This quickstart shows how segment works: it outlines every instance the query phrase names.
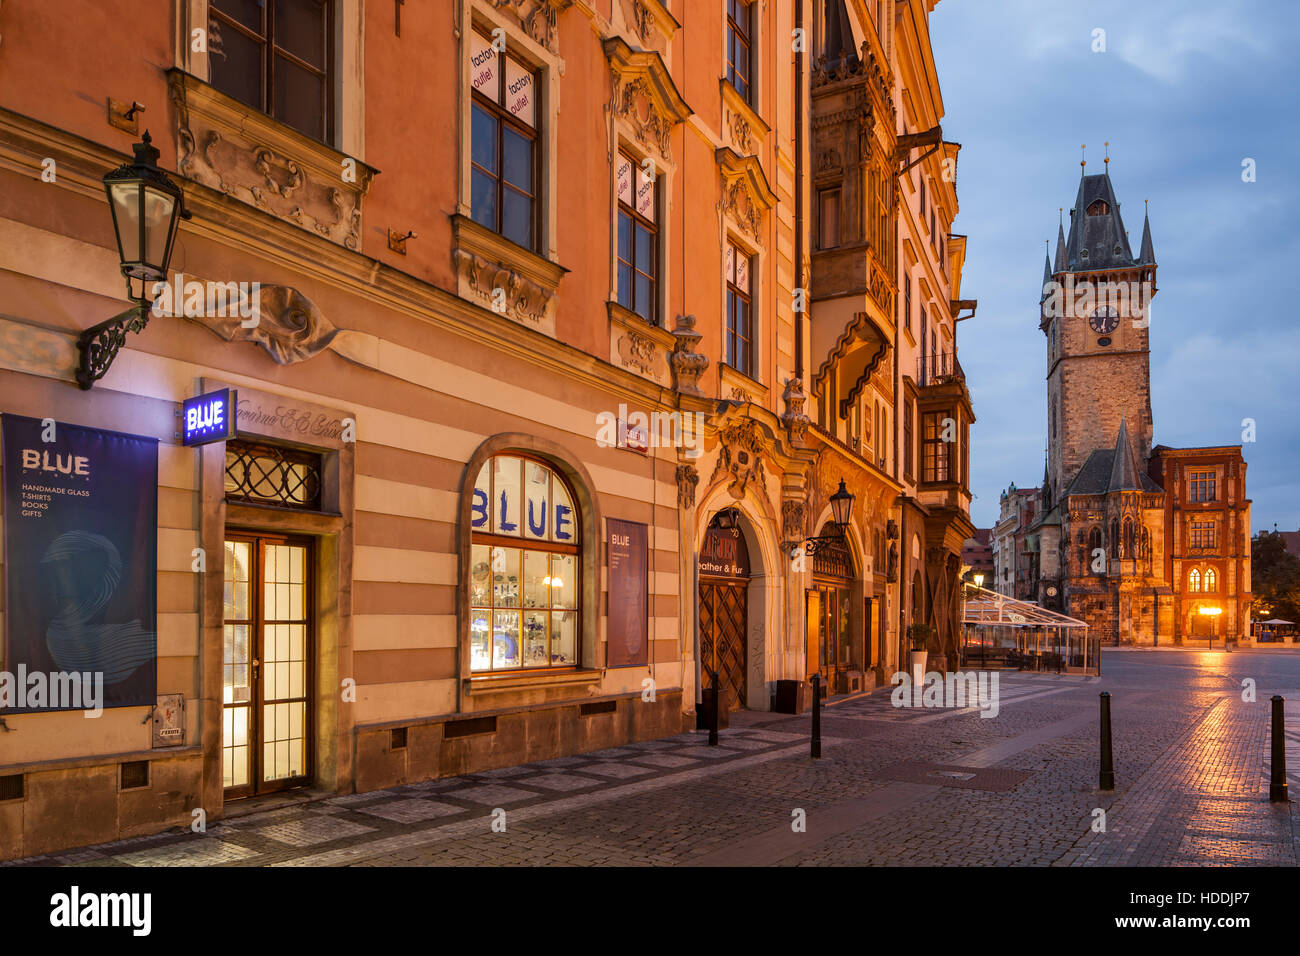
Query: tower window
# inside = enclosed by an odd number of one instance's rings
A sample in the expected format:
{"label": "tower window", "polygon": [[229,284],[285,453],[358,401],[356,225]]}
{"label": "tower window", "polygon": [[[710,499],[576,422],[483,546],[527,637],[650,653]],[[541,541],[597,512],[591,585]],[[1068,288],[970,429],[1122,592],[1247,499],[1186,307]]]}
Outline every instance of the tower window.
{"label": "tower window", "polygon": [[1088,216],[1101,216],[1106,215],[1110,212],[1108,203],[1101,199],[1096,199],[1087,208],[1086,212]]}
{"label": "tower window", "polygon": [[1189,479],[1189,486],[1190,500],[1194,502],[1210,502],[1216,500],[1216,476],[1213,471],[1207,472],[1191,472]]}

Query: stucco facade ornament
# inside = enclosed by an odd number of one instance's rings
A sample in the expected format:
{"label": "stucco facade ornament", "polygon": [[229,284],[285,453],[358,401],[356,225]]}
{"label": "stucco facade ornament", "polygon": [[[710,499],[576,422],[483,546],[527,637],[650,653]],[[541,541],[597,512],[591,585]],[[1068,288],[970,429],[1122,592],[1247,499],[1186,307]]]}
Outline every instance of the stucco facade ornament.
{"label": "stucco facade ornament", "polygon": [[796,377],[786,379],[784,397],[785,410],[781,417],[782,424],[786,427],[792,441],[797,442],[802,441],[811,422],[805,411],[806,396],[800,379]]}
{"label": "stucco facade ornament", "polygon": [[173,70],[169,78],[171,98],[178,114],[177,138],[178,172],[190,180],[247,203],[275,217],[292,223],[352,250],[360,250],[362,200],[375,174],[373,169],[322,144],[305,141],[270,119],[245,107],[193,77]]}
{"label": "stucco facade ornament", "polygon": [[678,315],[677,324],[672,333],[676,340],[676,345],[670,357],[670,362],[675,390],[683,394],[703,396],[698,382],[709,364],[708,357],[696,351],[697,346],[704,336],[695,331],[696,320],[694,315]]}
{"label": "stucco facade ornament", "polygon": [[655,21],[653,13],[643,0],[632,0],[632,9],[634,29],[643,43],[648,43],[655,29]]}
{"label": "stucco facade ornament", "polygon": [[528,36],[554,54],[558,54],[558,16],[573,4],[574,0],[489,0],[496,9],[507,9],[514,13]]}
{"label": "stucco facade ornament", "polygon": [[727,184],[724,190],[722,206],[725,213],[745,231],[757,238],[761,238],[761,214],[745,186],[739,179]]}
{"label": "stucco facade ornament", "polygon": [[614,36],[604,41],[603,46],[611,69],[611,96],[609,108],[617,122],[622,124],[626,132],[648,149],[655,151],[671,165],[670,135],[673,128],[691,115],[692,111],[679,94],[661,57],[657,52],[634,49],[620,37]]}
{"label": "stucco facade ornament", "polygon": [[544,325],[551,293],[510,269],[463,249],[455,249],[454,254],[460,276],[464,279],[473,296],[484,306],[523,324],[539,328]]}
{"label": "stucco facade ornament", "polygon": [[699,481],[699,475],[697,469],[691,464],[679,464],[676,469],[676,479],[678,490],[678,506],[684,509],[690,509],[695,507],[696,497],[696,491]]}
{"label": "stucco facade ornament", "polygon": [[746,419],[725,428],[720,434],[721,447],[711,482],[715,482],[728,475],[730,479],[727,489],[732,498],[740,500],[743,496],[751,479],[762,489],[765,479],[761,453],[765,443],[761,432],[754,421]]}
{"label": "stucco facade ornament", "polygon": [[259,345],[280,365],[291,365],[311,358],[327,348],[340,331],[308,297],[290,286],[260,286],[256,300],[257,308],[253,315],[257,322],[247,328],[238,308],[229,308],[226,316],[200,316],[196,320],[227,341],[247,341]]}
{"label": "stucco facade ornament", "polygon": [[787,548],[793,548],[802,543],[807,537],[807,510],[806,503],[800,499],[787,499],[782,500],[782,526],[783,542]]}
{"label": "stucco facade ornament", "polygon": [[749,154],[753,152],[753,137],[750,125],[743,115],[736,111],[731,111],[731,131],[733,141],[743,154]]}

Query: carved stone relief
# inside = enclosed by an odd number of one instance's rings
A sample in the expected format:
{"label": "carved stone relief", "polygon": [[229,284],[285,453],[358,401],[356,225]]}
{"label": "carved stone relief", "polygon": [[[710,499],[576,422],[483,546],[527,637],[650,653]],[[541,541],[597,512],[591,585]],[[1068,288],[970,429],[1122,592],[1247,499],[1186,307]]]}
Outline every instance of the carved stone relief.
{"label": "carved stone relief", "polygon": [[678,490],[678,504],[681,508],[690,509],[695,507],[697,486],[699,481],[699,475],[697,469],[691,464],[679,464],[676,469],[676,478]]}
{"label": "carved stone relief", "polygon": [[514,13],[528,36],[551,52],[558,55],[558,15],[573,5],[573,0],[489,0],[496,9],[507,9]]}
{"label": "carved stone relief", "polygon": [[698,384],[709,363],[707,356],[695,350],[704,335],[695,331],[696,320],[694,315],[682,315],[677,317],[677,324],[672,333],[677,341],[670,359],[675,390],[684,394],[695,395],[704,395]]}
{"label": "carved stone relief", "polygon": [[757,424],[751,420],[743,420],[724,429],[720,435],[721,447],[711,482],[715,482],[724,476],[729,476],[728,492],[734,499],[741,500],[750,481],[754,480],[761,490],[765,480],[761,452],[765,443]]}
{"label": "carved stone relief", "polygon": [[483,306],[525,325],[553,334],[548,322],[548,307],[554,294],[534,283],[517,272],[465,249],[456,248],[453,254],[464,289]]}
{"label": "carved stone relief", "polygon": [[260,286],[253,315],[258,320],[250,327],[245,327],[239,308],[229,308],[226,316],[203,315],[196,320],[227,341],[247,341],[260,345],[279,365],[289,365],[307,360],[326,349],[340,332],[309,298],[291,286]]}

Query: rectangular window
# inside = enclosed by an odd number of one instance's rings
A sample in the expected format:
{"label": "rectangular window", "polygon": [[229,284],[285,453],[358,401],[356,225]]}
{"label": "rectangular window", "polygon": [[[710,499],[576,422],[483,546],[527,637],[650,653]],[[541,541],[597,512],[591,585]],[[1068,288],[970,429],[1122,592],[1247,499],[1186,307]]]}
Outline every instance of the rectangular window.
{"label": "rectangular window", "polygon": [[1217,547],[1217,533],[1215,523],[1211,521],[1192,521],[1190,526],[1189,547],[1193,549],[1212,549]]}
{"label": "rectangular window", "polygon": [[945,482],[949,480],[951,469],[950,459],[952,443],[943,440],[944,422],[948,417],[945,412],[929,412],[922,415],[922,447],[923,451],[922,474],[922,482]]}
{"label": "rectangular window", "polygon": [[904,326],[910,333],[912,329],[912,286],[910,274],[904,276],[903,320]]}
{"label": "rectangular window", "polygon": [[471,118],[471,217],[480,224],[532,252],[537,250],[538,138],[537,73],[507,53],[499,53],[487,39],[476,31],[471,34],[472,95]]}
{"label": "rectangular window", "polygon": [[753,334],[751,257],[732,244],[726,243],[726,317],[727,321],[726,342],[726,364],[748,376],[753,377]]}
{"label": "rectangular window", "polygon": [[1216,477],[1215,472],[1190,472],[1189,482],[1190,498],[1191,502],[1209,502],[1217,500]]}
{"label": "rectangular window", "polygon": [[903,443],[904,475],[909,479],[914,478],[914,444],[913,440],[914,422],[913,404],[909,398],[904,403]]}
{"label": "rectangular window", "polygon": [[334,69],[332,61],[333,1],[324,0],[208,0],[208,45],[211,82],[215,88],[315,139],[328,143],[332,136]]}
{"label": "rectangular window", "polygon": [[824,249],[834,248],[840,244],[840,214],[841,190],[837,188],[824,190],[819,193],[819,248]]}
{"label": "rectangular window", "polygon": [[618,303],[653,324],[658,324],[657,301],[657,256],[658,242],[657,219],[657,182],[636,160],[621,151],[617,158],[616,178],[618,207]]}
{"label": "rectangular window", "polygon": [[747,0],[726,0],[727,17],[726,32],[727,81],[750,103],[751,94],[752,68],[751,54],[752,44],[752,4]]}

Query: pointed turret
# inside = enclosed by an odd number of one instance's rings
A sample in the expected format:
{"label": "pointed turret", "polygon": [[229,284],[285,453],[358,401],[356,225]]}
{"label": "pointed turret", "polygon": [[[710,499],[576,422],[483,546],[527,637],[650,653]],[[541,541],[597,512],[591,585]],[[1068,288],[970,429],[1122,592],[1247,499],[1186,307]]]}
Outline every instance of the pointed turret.
{"label": "pointed turret", "polygon": [[1052,270],[1055,275],[1069,270],[1069,264],[1066,249],[1066,240],[1062,224],[1058,224],[1058,240],[1056,250],[1055,261]]}
{"label": "pointed turret", "polygon": [[1138,473],[1126,423],[1126,419],[1122,418],[1117,437],[1107,492],[1143,490]]}
{"label": "pointed turret", "polygon": [[1135,266],[1119,207],[1108,173],[1085,176],[1081,179],[1075,205],[1071,212],[1071,227],[1066,244],[1066,254],[1071,271],[1092,271]]}
{"label": "pointed turret", "polygon": [[1149,217],[1149,211],[1144,217],[1144,226],[1140,248],[1139,263],[1145,265],[1155,265],[1153,247],[1150,230]]}
{"label": "pointed turret", "polygon": [[1051,265],[1050,259],[1045,252],[1045,261],[1043,279],[1043,286],[1040,298],[1040,303],[1046,300],[1048,293],[1048,286],[1053,280]]}

